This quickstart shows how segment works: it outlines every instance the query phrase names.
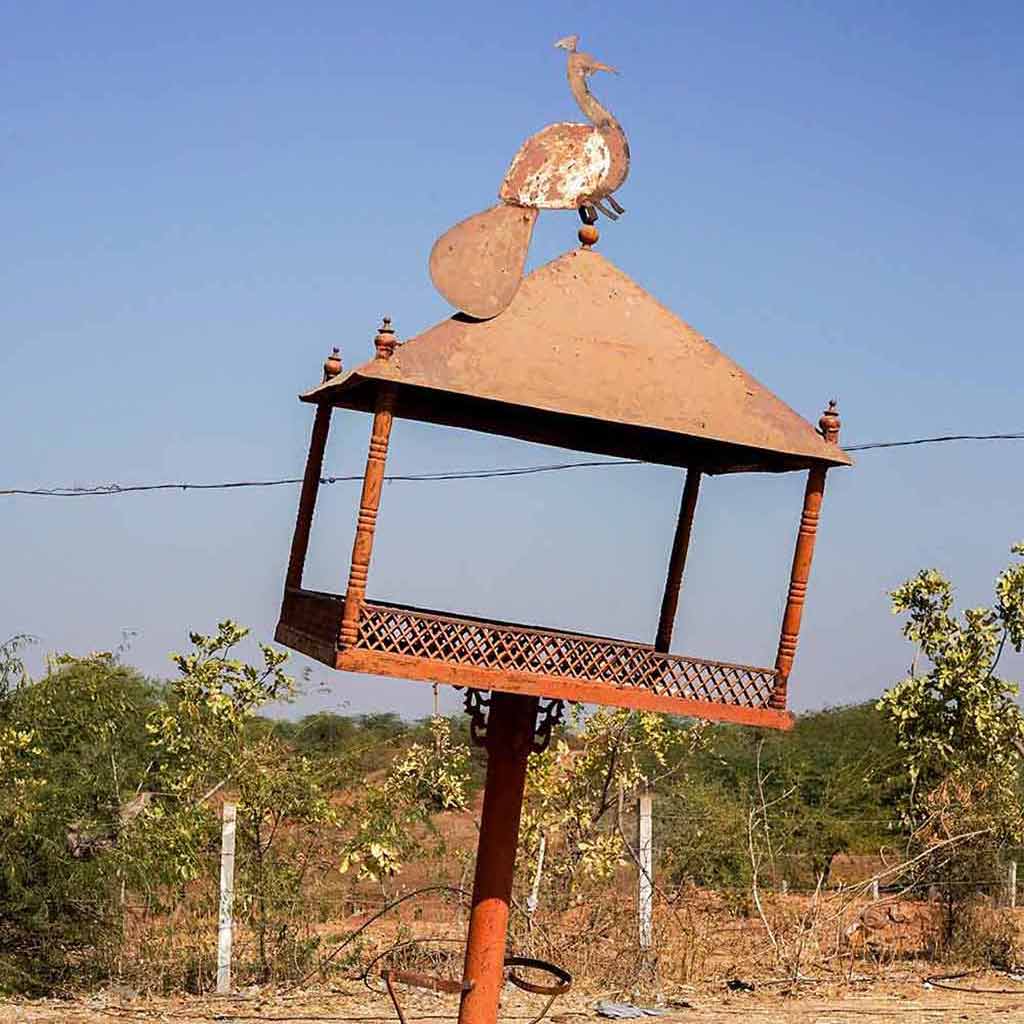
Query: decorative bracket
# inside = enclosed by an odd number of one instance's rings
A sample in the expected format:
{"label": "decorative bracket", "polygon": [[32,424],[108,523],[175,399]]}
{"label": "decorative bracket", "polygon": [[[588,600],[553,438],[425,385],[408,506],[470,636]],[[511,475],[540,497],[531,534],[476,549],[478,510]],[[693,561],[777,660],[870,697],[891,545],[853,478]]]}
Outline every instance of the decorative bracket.
{"label": "decorative bracket", "polygon": [[553,730],[563,721],[565,704],[562,700],[550,698],[542,698],[538,711],[538,718],[532,748],[533,752],[539,754],[545,751],[549,745]]}
{"label": "decorative bracket", "polygon": [[486,733],[487,713],[490,703],[489,690],[486,696],[484,691],[471,688],[467,688],[464,699],[464,710],[470,717],[470,736],[473,744],[480,747],[486,747]]}
{"label": "decorative bracket", "polygon": [[[548,748],[553,730],[564,720],[564,701],[552,698],[541,698],[538,710],[538,718],[531,747],[533,753],[541,753]],[[464,709],[470,717],[470,736],[474,745],[487,748],[487,721],[491,700],[489,692],[467,688],[464,698]]]}

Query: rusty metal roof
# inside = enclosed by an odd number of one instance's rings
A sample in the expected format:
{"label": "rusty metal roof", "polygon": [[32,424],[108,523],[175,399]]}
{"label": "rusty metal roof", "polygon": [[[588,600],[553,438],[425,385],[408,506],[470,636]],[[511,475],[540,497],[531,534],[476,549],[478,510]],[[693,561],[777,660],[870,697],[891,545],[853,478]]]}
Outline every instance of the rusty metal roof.
{"label": "rusty metal roof", "polygon": [[853,461],[837,445],[827,443],[809,423],[601,255],[587,248],[568,252],[527,276],[507,310],[491,320],[476,320],[459,313],[398,346],[390,358],[380,356],[303,394],[302,399],[372,412],[381,387],[394,387],[397,416],[519,438],[558,447],[679,466],[697,465],[711,473],[758,470],[783,471],[819,464],[846,465]]}

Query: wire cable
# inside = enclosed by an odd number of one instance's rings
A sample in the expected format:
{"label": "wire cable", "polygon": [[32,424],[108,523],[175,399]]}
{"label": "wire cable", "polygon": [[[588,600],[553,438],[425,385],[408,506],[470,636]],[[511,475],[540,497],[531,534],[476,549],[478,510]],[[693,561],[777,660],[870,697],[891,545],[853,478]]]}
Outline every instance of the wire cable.
{"label": "wire cable", "polygon": [[986,441],[1019,440],[1024,439],[1024,433],[1018,433],[946,435],[897,441],[875,442],[841,446],[848,452],[873,450],[924,445],[950,442],[969,441]]}
{"label": "wire cable", "polygon": [[[266,488],[302,484],[301,476],[263,480],[226,481],[206,483],[184,482],[165,482],[150,484],[124,484],[112,483],[81,487],[64,485],[42,488],[0,488],[0,496],[77,497],[109,496],[143,492],[228,490],[252,488]],[[586,468],[611,468],[646,464],[642,460],[596,459],[529,466],[384,475],[387,482],[442,482],[466,480],[482,480],[533,475]],[[871,442],[843,446],[845,452],[857,452],[967,441],[1001,441],[1024,440],[1024,432],[1009,433],[948,435],[891,441]],[[325,476],[320,478],[321,485],[362,481],[363,475]]]}
{"label": "wire cable", "polygon": [[[12,488],[0,490],[0,496],[22,495],[53,497],[105,496],[152,491],[219,490],[249,488],[262,488],[301,484],[303,479],[294,477],[266,480],[250,480],[207,483],[169,482],[154,484],[124,485],[113,483],[86,487],[58,486],[47,488]],[[642,464],[641,460],[589,460],[585,461],[522,467],[508,467],[480,470],[462,470],[412,474],[388,474],[383,478],[388,482],[437,482],[459,480],[489,479],[530,475],[581,468],[610,467]],[[320,485],[362,481],[363,475],[321,476]]]}

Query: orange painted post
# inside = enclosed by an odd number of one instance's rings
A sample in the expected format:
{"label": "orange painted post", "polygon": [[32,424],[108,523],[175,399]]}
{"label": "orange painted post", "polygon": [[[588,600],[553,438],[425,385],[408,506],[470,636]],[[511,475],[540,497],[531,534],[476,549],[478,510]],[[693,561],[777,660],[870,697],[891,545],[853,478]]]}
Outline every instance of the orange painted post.
{"label": "orange painted post", "polygon": [[464,986],[458,1018],[459,1024],[495,1024],[503,980],[507,925],[528,759],[533,743],[538,705],[538,698],[494,691],[491,696],[486,731],[488,763],[479,838],[463,980]]}
{"label": "orange painted post", "polygon": [[286,589],[301,589],[304,566],[308,548],[311,525],[321,479],[323,460],[332,410],[330,405],[322,403],[317,406],[310,442],[286,577]]}
{"label": "orange painted post", "polygon": [[686,474],[677,524],[670,556],[666,582],[655,643],[655,651],[665,654],[669,651],[678,604],[681,583],[686,561],[701,479],[701,469],[689,468]]}
{"label": "orange painted post", "polygon": [[[797,649],[803,610],[811,567],[827,469],[822,466],[815,466],[808,473],[801,518],[794,554],[775,667],[777,674],[776,684],[769,706],[780,710],[786,707],[788,682]],[[820,419],[818,427],[828,443],[838,443],[840,421],[833,401]]]}
{"label": "orange painted post", "polygon": [[[367,580],[382,489],[394,409],[395,395],[391,387],[383,384],[378,392],[362,489],[349,576],[339,637],[339,648],[353,647],[358,639],[360,617],[365,596]],[[374,339],[376,360],[387,361],[391,359],[398,344],[389,316],[385,317]]]}
{"label": "orange painted post", "polygon": [[365,597],[368,574],[383,483],[386,459],[393,418],[393,399],[391,393],[383,392],[379,399],[374,417],[362,490],[339,640],[342,647],[354,646],[358,638],[360,614]]}
{"label": "orange painted post", "polygon": [[797,648],[804,604],[806,596],[825,481],[825,469],[817,467],[809,471],[800,523],[793,561],[776,662],[777,679],[770,706],[777,709],[786,708],[788,680]]}

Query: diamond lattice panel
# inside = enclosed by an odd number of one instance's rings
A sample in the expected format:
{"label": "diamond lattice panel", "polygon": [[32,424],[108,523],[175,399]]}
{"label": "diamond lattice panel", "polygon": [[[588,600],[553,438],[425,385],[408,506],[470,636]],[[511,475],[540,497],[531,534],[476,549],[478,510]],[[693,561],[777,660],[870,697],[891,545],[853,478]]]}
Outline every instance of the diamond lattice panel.
{"label": "diamond lattice panel", "polygon": [[593,637],[503,625],[369,603],[364,604],[357,647],[368,650],[424,658],[487,669],[520,672],[643,689],[662,696],[754,708],[767,707],[775,682],[774,670],[694,659],[656,652],[649,646]]}

